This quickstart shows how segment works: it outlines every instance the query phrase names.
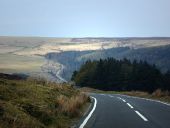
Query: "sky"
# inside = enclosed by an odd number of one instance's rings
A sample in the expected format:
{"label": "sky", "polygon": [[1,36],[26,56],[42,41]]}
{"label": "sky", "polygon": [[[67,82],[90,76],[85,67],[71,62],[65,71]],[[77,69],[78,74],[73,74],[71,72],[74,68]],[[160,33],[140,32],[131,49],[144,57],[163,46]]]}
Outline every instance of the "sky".
{"label": "sky", "polygon": [[149,36],[156,37],[156,36],[163,37],[170,37],[170,0],[0,0],[0,36],[34,36],[57,37],[151,37]]}

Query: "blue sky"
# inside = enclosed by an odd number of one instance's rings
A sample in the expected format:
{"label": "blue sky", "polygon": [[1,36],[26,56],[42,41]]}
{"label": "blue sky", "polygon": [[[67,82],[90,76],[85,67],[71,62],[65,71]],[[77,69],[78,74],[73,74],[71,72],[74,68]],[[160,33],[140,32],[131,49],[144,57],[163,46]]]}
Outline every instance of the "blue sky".
{"label": "blue sky", "polygon": [[58,37],[135,37],[158,36],[170,36],[170,0],[0,0],[0,36],[35,36]]}

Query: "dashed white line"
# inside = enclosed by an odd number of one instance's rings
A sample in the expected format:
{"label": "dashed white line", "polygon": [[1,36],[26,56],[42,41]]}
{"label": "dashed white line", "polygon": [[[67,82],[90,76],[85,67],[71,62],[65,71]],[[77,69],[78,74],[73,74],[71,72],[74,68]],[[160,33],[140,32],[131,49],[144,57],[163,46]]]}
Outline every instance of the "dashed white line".
{"label": "dashed white line", "polygon": [[118,97],[117,98],[121,100],[123,99],[119,97]]}
{"label": "dashed white line", "polygon": [[126,102],[126,100],[122,99],[123,102]]}
{"label": "dashed white line", "polygon": [[131,104],[127,103],[128,106],[133,109],[133,106]]}
{"label": "dashed white line", "polygon": [[[143,116],[140,112],[136,111],[134,112],[145,121],[148,121],[148,119]],[[132,109],[135,108],[129,103],[125,103]],[[126,102],[126,100],[121,98],[122,97],[116,97],[119,99],[123,101],[124,102]],[[142,98],[141,97],[141,99],[142,99]],[[147,100],[148,100],[148,99],[147,98]]]}
{"label": "dashed white line", "polygon": [[136,111],[135,111],[144,121],[148,121],[149,120],[145,118],[140,112]]}
{"label": "dashed white line", "polygon": [[84,127],[86,124],[88,120],[89,120],[96,108],[97,102],[96,98],[92,97],[90,97],[94,99],[94,104],[93,108],[89,114],[88,115],[80,126],[79,128],[84,128]]}
{"label": "dashed white line", "polygon": [[109,95],[109,97],[113,98],[113,96]]}
{"label": "dashed white line", "polygon": [[[140,99],[150,101],[160,103],[165,105],[170,106],[170,103],[167,103],[162,101],[150,99],[138,97],[125,95],[121,94],[121,95],[121,96],[125,96],[126,97]],[[120,94],[114,94],[116,95],[120,95]]]}
{"label": "dashed white line", "polygon": [[123,99],[120,97],[116,97],[119,99],[123,101],[124,102],[125,102],[127,101]]}

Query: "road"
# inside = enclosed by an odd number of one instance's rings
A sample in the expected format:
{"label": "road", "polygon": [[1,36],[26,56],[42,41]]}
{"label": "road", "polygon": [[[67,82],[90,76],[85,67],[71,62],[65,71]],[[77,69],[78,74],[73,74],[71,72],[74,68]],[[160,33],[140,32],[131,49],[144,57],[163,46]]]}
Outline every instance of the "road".
{"label": "road", "polygon": [[157,102],[149,100],[131,97],[123,95],[119,95],[113,94],[115,95],[105,94],[91,94],[91,96],[95,98],[96,102],[96,106],[94,108],[94,102],[92,108],[94,109],[89,118],[90,119],[85,118],[86,122],[84,121],[80,127],[81,128],[132,128],[170,128],[170,105]]}
{"label": "road", "polygon": [[58,63],[55,62],[55,63],[52,61],[47,60],[47,62],[43,65],[41,67],[42,72],[47,73],[48,73],[48,74],[50,77],[50,81],[55,81],[59,83],[67,82],[63,77],[62,79],[61,72],[63,71],[64,67],[62,64]]}

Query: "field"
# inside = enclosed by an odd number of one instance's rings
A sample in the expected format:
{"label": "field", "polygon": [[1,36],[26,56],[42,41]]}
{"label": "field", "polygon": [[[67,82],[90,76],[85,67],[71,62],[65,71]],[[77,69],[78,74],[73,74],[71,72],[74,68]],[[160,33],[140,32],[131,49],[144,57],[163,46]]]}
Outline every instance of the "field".
{"label": "field", "polygon": [[37,72],[41,72],[41,66],[45,63],[45,59],[43,57],[39,56],[25,56],[10,54],[0,54],[0,71],[4,73],[20,73],[27,72],[25,73]]}

